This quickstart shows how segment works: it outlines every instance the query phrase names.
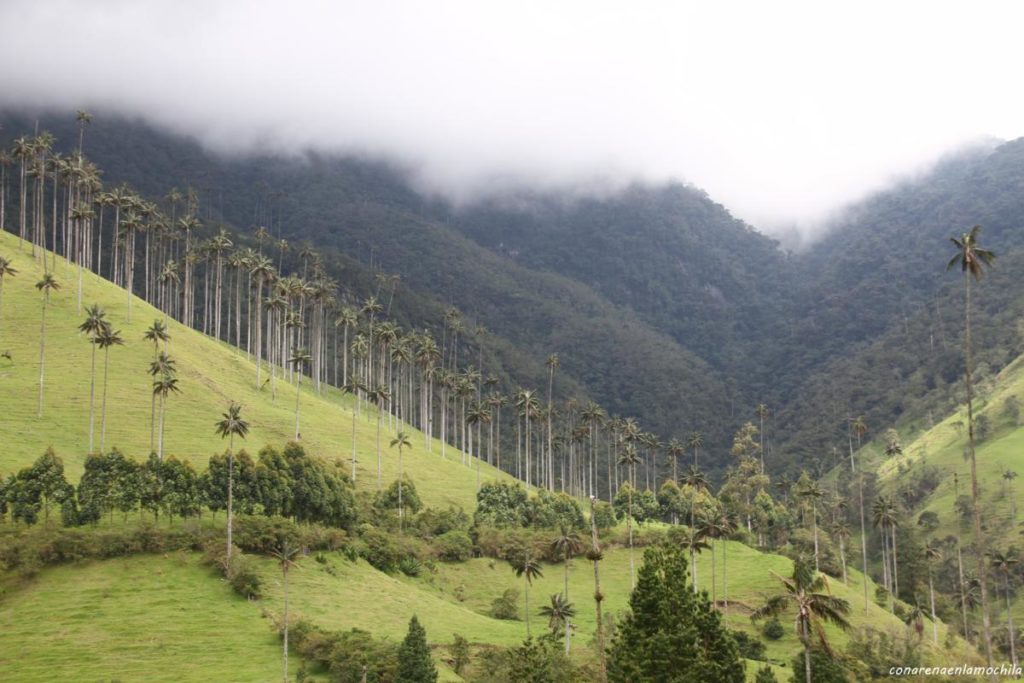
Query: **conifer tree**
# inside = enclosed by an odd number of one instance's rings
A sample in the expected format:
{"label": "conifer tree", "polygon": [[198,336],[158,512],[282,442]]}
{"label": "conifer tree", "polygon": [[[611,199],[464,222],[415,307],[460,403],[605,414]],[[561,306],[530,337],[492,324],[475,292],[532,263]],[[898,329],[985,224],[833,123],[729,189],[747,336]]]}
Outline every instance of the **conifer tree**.
{"label": "conifer tree", "polygon": [[408,632],[399,650],[398,659],[398,669],[395,679],[396,683],[436,683],[438,674],[431,657],[425,631],[414,614],[410,621]]}
{"label": "conifer tree", "polygon": [[706,592],[696,595],[688,589],[686,551],[677,545],[662,544],[648,549],[638,575],[637,584],[630,597],[630,611],[617,631],[609,652],[608,679],[611,683],[642,680],[675,681],[701,680],[740,683],[745,680],[744,667],[736,644],[721,623],[721,615],[710,605]]}

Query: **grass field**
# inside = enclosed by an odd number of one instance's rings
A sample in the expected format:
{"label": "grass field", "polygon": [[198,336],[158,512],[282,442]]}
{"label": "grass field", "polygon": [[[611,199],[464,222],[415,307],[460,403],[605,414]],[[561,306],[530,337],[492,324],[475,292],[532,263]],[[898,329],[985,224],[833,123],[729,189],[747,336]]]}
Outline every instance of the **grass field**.
{"label": "grass field", "polygon": [[[14,235],[0,231],[0,254],[12,261],[18,275],[4,279],[0,309],[0,350],[8,351],[12,359],[0,358],[0,472],[8,473],[33,462],[51,444],[64,461],[69,478],[77,482],[88,448],[91,343],[76,329],[86,315],[77,308],[77,271],[59,258],[54,275],[63,287],[52,295],[47,311],[43,417],[37,417],[41,296],[34,286],[44,270]],[[276,401],[271,400],[270,385],[256,390],[256,366],[243,352],[170,320],[170,353],[177,362],[180,394],[169,397],[166,410],[165,453],[189,461],[202,471],[211,455],[227,446],[214,432],[214,424],[231,401],[240,402],[252,428],[245,445],[253,454],[266,444],[282,445],[294,436],[295,387],[278,380]],[[120,330],[126,345],[110,349],[106,448],[116,447],[138,460],[144,460],[150,449],[151,379],[147,373],[154,347],[143,339],[144,330],[163,314],[137,298],[133,301],[131,323],[126,320],[127,307],[125,291],[86,271],[83,277],[82,309],[97,302],[115,329]],[[443,460],[437,439],[428,453],[422,432],[411,430],[413,448],[404,455],[404,464],[426,506],[474,506],[477,471],[458,463],[460,453],[448,446]],[[353,399],[326,387],[320,396],[304,381],[300,405],[302,443],[312,455],[350,460]],[[356,423],[357,487],[373,490],[376,486],[376,415],[365,404]],[[397,458],[388,445],[392,434],[384,417],[382,430],[383,476],[385,486],[397,477]],[[103,353],[97,355],[96,448],[99,444]],[[485,464],[481,468],[483,480],[506,476]]]}

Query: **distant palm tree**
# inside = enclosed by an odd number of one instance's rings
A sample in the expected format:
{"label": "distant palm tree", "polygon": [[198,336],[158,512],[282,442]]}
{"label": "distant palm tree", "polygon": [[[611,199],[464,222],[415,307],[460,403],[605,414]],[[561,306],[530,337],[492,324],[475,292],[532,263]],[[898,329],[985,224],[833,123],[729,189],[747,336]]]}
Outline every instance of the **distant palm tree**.
{"label": "distant palm tree", "polygon": [[1007,610],[1007,624],[1012,664],[1015,668],[1018,664],[1016,649],[1014,628],[1012,620],[1010,578],[1012,571],[1019,561],[1016,557],[1010,554],[992,550],[988,555],[992,569],[1003,577],[1004,585],[1004,593]]}
{"label": "distant palm tree", "polygon": [[667,455],[671,458],[672,472],[672,480],[678,483],[678,458],[685,453],[685,448],[681,442],[676,438],[672,438],[667,445]]}
{"label": "distant palm tree", "polygon": [[521,577],[525,579],[525,609],[526,617],[527,637],[530,638],[529,588],[534,578],[542,578],[543,575],[541,565],[534,559],[530,550],[528,550],[509,561],[517,577]]}
{"label": "distant palm tree", "polygon": [[698,469],[696,465],[691,465],[688,469],[687,473],[683,475],[682,483],[690,486],[693,493],[693,499],[690,506],[690,517],[689,524],[691,531],[691,541],[695,541],[689,545],[691,566],[692,567],[694,592],[696,593],[697,589],[697,569],[695,559],[695,554],[700,551],[695,544],[696,540],[695,536],[696,522],[695,518],[696,504],[696,494],[709,488],[710,484],[705,474]]}
{"label": "distant palm tree", "polygon": [[2,304],[3,282],[5,277],[12,277],[17,274],[18,271],[12,266],[10,261],[0,255],[0,323],[2,323]]}
{"label": "distant palm tree", "polygon": [[635,466],[641,462],[635,445],[631,443],[627,443],[624,448],[619,460],[619,464],[626,467],[630,474],[629,488],[627,490],[628,507],[627,518],[627,525],[631,582],[631,590],[635,588],[635,568],[633,544],[633,531],[632,527],[633,515],[632,510],[633,494],[635,486]]}
{"label": "distant palm tree", "polygon": [[564,562],[564,595],[567,600],[569,598],[568,579],[570,561],[572,556],[580,552],[582,545],[582,540],[578,533],[562,524],[558,534],[551,542],[551,549],[554,554],[563,556]]}
{"label": "distant palm tree", "polygon": [[559,631],[564,632],[566,656],[570,654],[570,627],[571,619],[577,615],[574,605],[562,594],[552,594],[550,605],[542,606],[539,614],[548,618],[548,626],[553,636],[557,637]]}
{"label": "distant palm tree", "polygon": [[222,414],[222,419],[215,424],[215,432],[223,438],[229,438],[228,465],[227,518],[227,535],[225,569],[230,575],[231,569],[231,559],[233,536],[233,442],[236,435],[245,440],[249,430],[249,423],[240,416],[242,405],[232,402],[226,412]]}
{"label": "distant palm tree", "polygon": [[985,270],[995,259],[995,253],[979,246],[978,239],[981,227],[976,225],[959,238],[950,238],[956,252],[947,264],[947,271],[959,264],[965,280],[965,327],[964,348],[965,366],[964,373],[966,388],[968,420],[968,451],[971,465],[972,497],[975,542],[978,548],[977,559],[981,593],[981,604],[987,665],[992,666],[993,659],[990,618],[987,601],[987,582],[985,566],[985,537],[982,531],[980,501],[975,450],[973,400],[971,318],[971,281],[981,281]]}
{"label": "distant palm tree", "polygon": [[933,542],[929,542],[925,547],[923,551],[923,557],[928,568],[928,576],[931,618],[933,626],[933,640],[934,644],[938,645],[938,639],[937,620],[935,604],[935,597],[933,576],[934,572],[934,563],[942,560],[942,553],[941,546]]}
{"label": "distant palm tree", "polygon": [[106,313],[97,305],[95,304],[86,310],[87,318],[79,325],[78,329],[89,336],[89,340],[92,347],[90,393],[89,432],[89,453],[93,453],[94,443],[94,407],[95,389],[96,343],[97,338],[100,333],[108,324],[104,319]]}
{"label": "distant palm tree", "polygon": [[305,364],[312,360],[309,354],[305,349],[297,348],[292,353],[288,361],[295,370],[297,374],[296,393],[295,420],[295,433],[294,437],[297,441],[301,439],[300,428],[300,408],[301,382]]}
{"label": "distant palm tree", "polygon": [[300,548],[295,547],[284,541],[279,549],[272,550],[272,554],[282,572],[283,580],[284,605],[283,618],[283,681],[286,683],[290,680],[288,659],[289,653],[289,603],[288,580],[289,570],[297,565],[296,559],[300,554]]}
{"label": "distant palm tree", "polygon": [[699,449],[703,448],[704,444],[702,434],[698,431],[691,431],[691,432],[688,438],[687,445],[693,452],[694,458],[694,467],[699,467],[698,456]]}
{"label": "distant palm tree", "polygon": [[37,416],[42,418],[43,412],[44,382],[45,350],[46,312],[51,292],[60,290],[60,284],[54,277],[52,273],[46,273],[41,280],[38,281],[35,286],[42,294],[42,309],[40,335],[39,391],[38,398],[38,407]]}
{"label": "distant palm tree", "polygon": [[[898,599],[898,559],[896,535],[896,529],[899,525],[899,510],[894,500],[886,496],[879,496],[872,505],[872,517],[874,525],[882,531],[883,569],[884,582],[893,595]],[[891,547],[891,556],[888,552]]]}
{"label": "distant palm tree", "polygon": [[817,509],[818,501],[824,496],[824,491],[819,487],[815,481],[808,478],[802,481],[796,493],[798,497],[810,504],[812,511],[814,546],[814,553],[815,571],[819,571],[819,542],[817,518]]}
{"label": "distant palm tree", "polygon": [[548,480],[547,485],[550,490],[554,490],[554,473],[552,447],[552,399],[553,379],[554,371],[560,367],[560,360],[557,354],[550,354],[545,363],[549,373],[548,382],[546,419],[547,437],[547,462]]}
{"label": "distant palm tree", "polygon": [[826,653],[832,654],[824,628],[824,623],[831,623],[846,631],[851,626],[845,617],[851,608],[846,600],[832,596],[828,589],[827,576],[815,572],[802,558],[794,564],[792,577],[783,577],[771,572],[783,585],[783,592],[769,598],[766,604],[751,614],[751,619],[756,620],[766,617],[777,617],[791,607],[796,608],[795,624],[798,637],[804,647],[805,681],[809,683],[813,680],[811,657],[812,631]]}
{"label": "distant palm tree", "polygon": [[[167,330],[166,325],[161,319],[155,319],[153,323],[146,331],[143,336],[144,340],[154,343],[154,364],[157,360],[160,344],[170,341],[170,336]],[[151,427],[150,450],[152,453],[155,449],[155,421],[156,399],[157,393],[154,392],[151,399]],[[151,366],[150,374],[155,374]]]}
{"label": "distant palm tree", "polygon": [[159,460],[163,459],[164,426],[165,422],[164,417],[167,396],[173,393],[181,393],[177,385],[178,381],[171,372],[161,372],[158,378],[153,381],[153,397],[159,396],[160,401],[159,422],[156,444],[156,452]]}
{"label": "distant palm tree", "polygon": [[596,518],[596,506],[597,500],[596,496],[590,496],[591,549],[587,551],[587,558],[593,563],[594,573],[594,595],[596,614],[596,636],[599,661],[599,675],[598,680],[604,681],[606,677],[605,672],[605,655],[602,604],[604,597],[600,587],[599,564],[603,557],[599,542]]}
{"label": "distant palm tree", "polygon": [[398,483],[398,496],[399,512],[400,530],[401,532],[404,513],[403,502],[403,458],[402,460],[403,449],[412,447],[408,434],[403,431],[399,431],[390,443],[390,447],[398,449],[399,470]]}
{"label": "distant palm tree", "polygon": [[369,392],[369,397],[376,407],[377,415],[376,438],[377,464],[377,487],[380,491],[382,484],[382,462],[380,442],[380,436],[381,426],[384,408],[387,402],[390,398],[390,393],[387,388],[383,384],[379,384],[373,390]]}
{"label": "distant palm tree", "polygon": [[705,550],[709,550],[711,547],[706,540],[706,530],[698,523],[693,523],[688,528],[690,533],[680,541],[681,547],[689,552],[692,571],[692,588],[695,595],[698,591],[698,576],[696,560],[696,555]]}
{"label": "distant palm tree", "polygon": [[904,618],[906,624],[914,629],[919,643],[922,639],[924,630],[924,621],[926,614],[919,604],[915,602],[910,608]]}
{"label": "distant palm tree", "polygon": [[351,476],[354,485],[356,478],[356,424],[358,401],[358,392],[366,390],[362,383],[358,378],[354,376],[341,387],[343,393],[352,395],[356,400],[356,407],[352,409],[351,441],[352,445],[351,458]]}
{"label": "distant palm tree", "polygon": [[104,382],[102,399],[101,404],[101,429],[100,452],[104,452],[105,444],[106,410],[107,400],[109,357],[109,350],[112,346],[123,345],[124,341],[120,335],[120,331],[113,331],[107,324],[101,330],[96,337],[95,344],[104,350]]}
{"label": "distant palm tree", "polygon": [[764,472],[764,452],[765,448],[764,425],[765,418],[770,414],[770,410],[766,404],[760,403],[755,407],[755,414],[760,418],[760,471],[762,475]]}

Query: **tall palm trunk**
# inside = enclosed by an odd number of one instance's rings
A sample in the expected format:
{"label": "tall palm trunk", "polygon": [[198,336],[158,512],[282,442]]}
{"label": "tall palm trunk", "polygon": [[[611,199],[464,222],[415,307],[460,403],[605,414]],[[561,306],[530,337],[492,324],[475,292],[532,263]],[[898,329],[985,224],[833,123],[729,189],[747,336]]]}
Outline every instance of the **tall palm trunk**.
{"label": "tall palm trunk", "polygon": [[233,442],[234,434],[232,433],[229,441],[228,466],[227,528],[226,555],[226,562],[225,566],[226,572],[230,577],[231,571],[231,561],[233,541]]}
{"label": "tall palm trunk", "polygon": [[93,340],[92,348],[91,369],[90,394],[89,434],[89,453],[92,453],[94,448],[94,409],[95,387],[96,353],[96,347],[95,340]]}
{"label": "tall palm trunk", "polygon": [[283,679],[284,683],[288,683],[289,679],[289,665],[288,661],[289,651],[289,643],[288,639],[289,629],[289,609],[288,576],[287,559],[283,569],[284,610],[283,647]]}
{"label": "tall palm trunk", "polygon": [[987,574],[985,566],[985,537],[982,532],[976,457],[974,438],[971,321],[970,313],[971,305],[971,276],[969,272],[965,276],[966,289],[965,300],[965,376],[967,395],[968,421],[968,444],[970,460],[972,504],[975,541],[980,585],[983,631],[987,665],[991,667],[993,659],[990,618],[988,606],[987,585]]}
{"label": "tall palm trunk", "polygon": [[602,603],[604,597],[600,588],[599,563],[601,556],[596,523],[596,498],[590,497],[590,513],[592,544],[591,558],[594,566],[594,595],[596,614],[596,634],[599,664],[599,681],[603,682],[606,678],[604,637],[603,626]]}
{"label": "tall palm trunk", "polygon": [[108,382],[109,352],[109,347],[105,349],[104,366],[104,382],[102,399],[101,404],[101,429],[100,452],[104,452],[105,444],[106,414],[106,410]]}
{"label": "tall palm trunk", "polygon": [[1009,572],[1004,572],[1004,592],[1007,609],[1007,622],[1011,656],[1011,662],[1015,668],[1018,664],[1015,642],[1015,636],[1012,618],[1010,586],[1009,583]]}
{"label": "tall palm trunk", "polygon": [[929,585],[931,618],[933,626],[933,641],[935,645],[938,645],[938,633],[937,626],[938,620],[936,615],[935,600],[935,596],[933,584],[933,573],[931,568],[929,565],[928,579]]}
{"label": "tall palm trunk", "polygon": [[41,324],[40,333],[40,361],[38,402],[37,417],[43,417],[44,383],[45,349],[45,341],[47,298],[44,294],[42,306]]}

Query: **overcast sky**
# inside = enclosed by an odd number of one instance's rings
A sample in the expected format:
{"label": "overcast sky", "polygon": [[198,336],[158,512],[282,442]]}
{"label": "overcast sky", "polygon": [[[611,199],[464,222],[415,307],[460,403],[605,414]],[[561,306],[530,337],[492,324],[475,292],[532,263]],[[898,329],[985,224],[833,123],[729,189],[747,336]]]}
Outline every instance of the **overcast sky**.
{"label": "overcast sky", "polygon": [[1024,4],[1016,2],[641,2],[415,1],[405,2],[145,0],[4,0],[0,5],[0,102],[111,110],[141,114],[229,151],[261,146],[359,151],[396,157],[416,167],[423,185],[459,197],[513,183],[580,183],[675,178],[701,186],[736,214],[769,232],[797,222],[806,229],[836,207],[921,168],[948,151],[989,135],[1009,139],[1024,134],[1024,89],[1022,85]]}

